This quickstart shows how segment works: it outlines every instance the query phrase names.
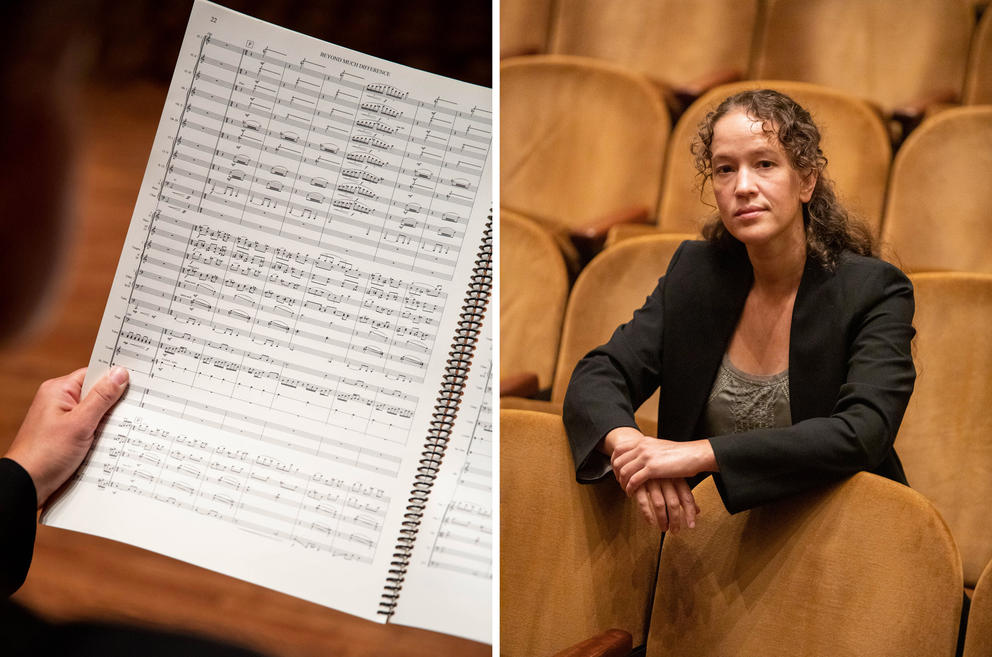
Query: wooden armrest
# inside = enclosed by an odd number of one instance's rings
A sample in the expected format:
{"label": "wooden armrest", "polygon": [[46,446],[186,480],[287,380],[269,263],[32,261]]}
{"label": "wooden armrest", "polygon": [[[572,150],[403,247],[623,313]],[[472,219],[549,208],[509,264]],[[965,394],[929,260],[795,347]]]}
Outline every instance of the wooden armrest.
{"label": "wooden armrest", "polygon": [[508,396],[527,397],[534,397],[539,391],[539,384],[538,375],[534,372],[525,372],[500,378],[500,397]]}
{"label": "wooden armrest", "polygon": [[672,87],[673,94],[685,109],[706,92],[718,86],[742,80],[744,76],[740,70],[729,68],[712,71],[684,84]]}
{"label": "wooden armrest", "polygon": [[614,212],[592,221],[585,225],[571,230],[569,236],[584,259],[588,260],[602,248],[609,230],[614,226],[624,224],[649,223],[649,209],[643,206],[634,206]]}
{"label": "wooden armrest", "polygon": [[611,629],[583,641],[555,654],[554,657],[627,657],[632,650],[632,636],[628,632],[617,629]]}

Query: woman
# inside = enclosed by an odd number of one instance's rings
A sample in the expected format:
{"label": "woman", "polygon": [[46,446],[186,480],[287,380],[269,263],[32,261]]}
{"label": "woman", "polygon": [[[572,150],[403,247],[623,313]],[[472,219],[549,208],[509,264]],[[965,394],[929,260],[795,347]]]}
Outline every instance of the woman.
{"label": "woman", "polygon": [[[687,480],[712,472],[726,508],[734,513],[866,470],[903,483],[907,481],[892,445],[914,385],[915,373],[911,353],[914,304],[911,282],[896,268],[876,258],[869,232],[849,220],[824,173],[826,160],[819,147],[819,133],[808,112],[787,96],[771,90],[746,91],[726,99],[702,122],[693,150],[701,177],[712,181],[719,217],[704,229],[705,242],[683,242],[647,303],[602,346],[589,353],[576,367],[564,403],[564,417],[580,481],[589,483],[612,472],[649,521],[670,532],[693,526],[697,510]],[[633,411],[660,385],[659,439],[641,434],[634,422]]]}

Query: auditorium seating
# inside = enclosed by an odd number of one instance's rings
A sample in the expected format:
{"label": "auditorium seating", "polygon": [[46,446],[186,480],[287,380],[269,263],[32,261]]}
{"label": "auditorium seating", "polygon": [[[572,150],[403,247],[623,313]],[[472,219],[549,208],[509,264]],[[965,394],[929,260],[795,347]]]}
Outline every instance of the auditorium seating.
{"label": "auditorium seating", "polygon": [[[588,351],[608,341],[616,327],[630,319],[636,309],[641,307],[667,269],[670,259],[682,241],[694,238],[686,234],[656,234],[627,240],[602,252],[590,262],[577,279],[570,294],[563,324],[560,348],[551,390],[550,403],[505,398],[500,401],[503,408],[526,408],[560,414],[567,386],[575,365]],[[640,429],[651,436],[657,432],[657,411],[658,397],[657,392],[643,404],[636,417]]]}
{"label": "auditorium seating", "polygon": [[992,11],[986,10],[978,26],[972,41],[968,70],[965,82],[964,103],[969,105],[992,104]]}
{"label": "auditorium seating", "polygon": [[883,254],[906,271],[967,271],[992,273],[992,185],[992,106],[976,106],[951,109],[929,118],[913,133],[900,150],[893,164],[882,231]]}
{"label": "auditorium seating", "polygon": [[693,99],[708,88],[720,83],[743,79],[747,71],[758,4],[757,0],[712,0],[690,3],[679,0],[626,0],[622,2],[604,2],[600,0],[569,0],[557,3],[549,51],[553,53],[591,57],[613,62],[652,78],[667,94],[672,94],[678,99]]}
{"label": "auditorium seating", "polygon": [[765,0],[762,18],[759,22],[750,77],[757,79],[788,79],[830,86],[875,103],[888,114],[910,105],[919,106],[938,100],[960,100],[967,61],[968,47],[973,26],[973,14],[964,0],[875,0],[868,2],[845,0]]}
{"label": "auditorium seating", "polygon": [[504,211],[500,215],[500,333],[501,337],[500,366],[501,384],[529,372],[536,378],[534,391],[550,387],[555,363],[569,286],[568,275],[563,257],[553,238],[539,226],[526,218]]}
{"label": "auditorium seating", "polygon": [[546,52],[552,12],[552,0],[500,0],[500,58],[538,54]]}
{"label": "auditorium seating", "polygon": [[[827,174],[834,181],[836,190],[845,206],[866,223],[877,237],[879,231],[892,152],[885,124],[868,104],[843,92],[807,83],[780,81],[749,81],[717,87],[705,94],[684,113],[674,128],[669,144],[655,231],[697,233],[704,222],[717,211],[709,182],[702,191],[690,148],[700,123],[726,97],[749,89],[772,88],[790,96],[810,112],[821,131],[821,147],[828,159]],[[610,231],[607,243],[612,244],[623,238],[648,232],[649,228],[641,226],[618,226]]]}
{"label": "auditorium seating", "polygon": [[605,628],[619,626],[633,634],[635,642],[643,643],[661,536],[657,529],[648,525],[629,502],[618,484],[612,479],[593,485],[576,484],[572,459],[561,418],[550,414],[502,409],[500,453],[501,541],[500,654],[504,657],[535,657],[555,652]]}
{"label": "auditorium seating", "polygon": [[980,577],[971,602],[971,607],[964,647],[963,657],[987,657],[992,654],[992,561],[990,561]]}
{"label": "auditorium seating", "polygon": [[724,508],[711,478],[693,491],[702,513],[695,529],[664,537],[647,645],[647,657],[677,654],[681,657],[773,655],[808,656],[953,657],[961,606],[961,565],[951,536],[939,514],[923,496],[908,487],[868,473],[860,473],[842,483],[730,516]]}
{"label": "auditorium seating", "polygon": [[914,357],[918,373],[916,385],[895,443],[910,485],[933,501],[950,528],[962,555],[965,587],[973,588],[983,568],[992,558],[992,525],[989,521],[988,505],[992,495],[992,414],[992,340],[989,335],[992,324],[992,274],[931,273],[912,276],[916,300]]}
{"label": "auditorium seating", "polygon": [[531,217],[552,231],[579,239],[592,226],[607,225],[619,215],[646,218],[656,206],[665,150],[670,128],[668,114],[646,78],[611,64],[561,55],[506,59],[501,66],[501,207]]}

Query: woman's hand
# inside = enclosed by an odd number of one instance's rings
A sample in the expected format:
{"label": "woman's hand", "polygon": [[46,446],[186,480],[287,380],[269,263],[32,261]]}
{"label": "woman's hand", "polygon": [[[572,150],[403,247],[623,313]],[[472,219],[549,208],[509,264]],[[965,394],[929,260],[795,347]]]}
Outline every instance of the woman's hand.
{"label": "woman's hand", "polygon": [[643,516],[648,523],[659,528],[664,532],[676,533],[683,528],[693,528],[700,510],[689,487],[684,478],[666,478],[648,479],[641,485],[629,487],[621,479],[620,469],[616,465],[617,456],[634,450],[643,443],[658,443],[658,439],[646,436],[633,427],[620,427],[609,432],[603,441],[601,449],[611,455],[616,477],[624,488],[627,495],[633,498]]}
{"label": "woman's hand", "polygon": [[642,515],[648,523],[659,528],[663,532],[676,533],[684,528],[694,528],[696,516],[701,512],[685,479],[650,479],[634,491],[632,495]]}
{"label": "woman's hand", "polygon": [[647,437],[643,440],[624,439],[616,442],[611,459],[611,464],[619,482],[629,495],[650,479],[666,479],[690,477],[704,471],[716,471],[717,466],[712,448],[708,440],[677,442]]}
{"label": "woman's hand", "polygon": [[6,456],[20,465],[27,471],[35,485],[39,507],[75,472],[90,448],[98,422],[120,398],[128,384],[128,373],[124,368],[115,367],[96,382],[85,398],[80,399],[86,368],[80,369],[68,375],[42,383]]}

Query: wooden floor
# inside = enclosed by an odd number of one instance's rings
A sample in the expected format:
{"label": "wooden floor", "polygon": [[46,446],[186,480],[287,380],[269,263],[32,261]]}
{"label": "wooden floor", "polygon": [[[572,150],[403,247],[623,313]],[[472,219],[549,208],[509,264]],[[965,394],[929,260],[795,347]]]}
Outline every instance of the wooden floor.
{"label": "wooden floor", "polygon": [[[96,619],[129,622],[203,634],[238,642],[274,656],[313,657],[329,655],[343,657],[382,656],[490,655],[490,646],[422,630],[370,622],[130,546],[82,534],[40,526],[30,577],[14,599],[53,620]],[[89,91],[80,110],[80,143],[73,223],[68,249],[58,277],[59,285],[47,313],[19,343],[5,346],[0,353],[0,389],[3,401],[0,413],[0,454],[6,450],[40,382],[87,365],[166,94],[164,88],[140,85],[124,89]]]}

